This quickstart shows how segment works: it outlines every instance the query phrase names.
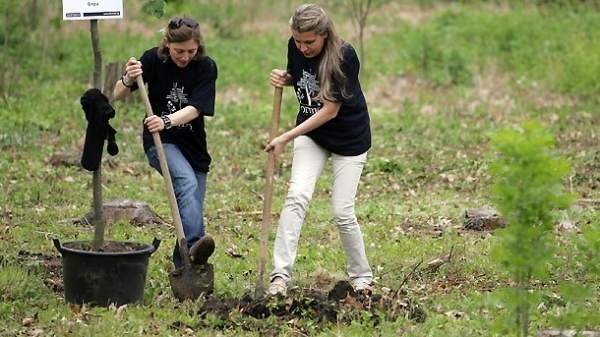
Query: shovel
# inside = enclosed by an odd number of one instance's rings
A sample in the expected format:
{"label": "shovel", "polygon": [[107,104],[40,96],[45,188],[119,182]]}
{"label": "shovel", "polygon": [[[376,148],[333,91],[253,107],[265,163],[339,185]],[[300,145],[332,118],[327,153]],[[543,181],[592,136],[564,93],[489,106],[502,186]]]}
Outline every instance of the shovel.
{"label": "shovel", "polygon": [[[260,239],[260,244],[258,262],[255,295],[256,300],[264,297],[265,288],[264,283],[264,273],[267,255],[267,247],[268,237],[271,221],[272,192],[273,188],[273,178],[276,158],[273,150],[268,153],[268,159],[266,167],[266,183],[264,193],[262,219]],[[269,141],[277,136],[279,123],[283,88],[279,87],[275,87]]]}
{"label": "shovel", "polygon": [[[170,273],[169,278],[170,283],[174,296],[180,300],[190,299],[195,300],[203,293],[207,294],[213,291],[213,272],[212,265],[208,264],[200,265],[192,265],[187,242],[184,232],[167,162],[161,139],[159,134],[155,131],[152,135],[157,152],[162,174],[167,191],[171,211],[175,226],[179,252],[182,258],[184,266]],[[143,101],[145,106],[147,117],[152,116],[153,112],[142,77],[138,75],[137,83]]]}

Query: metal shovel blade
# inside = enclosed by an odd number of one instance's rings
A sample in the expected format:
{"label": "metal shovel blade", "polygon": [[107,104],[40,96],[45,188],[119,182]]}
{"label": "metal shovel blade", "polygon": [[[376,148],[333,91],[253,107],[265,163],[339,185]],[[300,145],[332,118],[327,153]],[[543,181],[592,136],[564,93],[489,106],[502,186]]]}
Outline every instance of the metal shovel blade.
{"label": "metal shovel blade", "polygon": [[195,300],[203,294],[206,295],[213,292],[214,282],[214,278],[213,265],[208,263],[203,265],[193,265],[189,267],[182,267],[173,271],[169,275],[170,284],[174,295],[178,300],[183,301],[187,299]]}

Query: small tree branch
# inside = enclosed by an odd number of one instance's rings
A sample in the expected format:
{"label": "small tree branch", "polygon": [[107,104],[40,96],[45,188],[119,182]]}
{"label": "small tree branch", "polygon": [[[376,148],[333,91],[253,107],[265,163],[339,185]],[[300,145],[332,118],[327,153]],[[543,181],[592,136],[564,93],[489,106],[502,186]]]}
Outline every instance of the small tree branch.
{"label": "small tree branch", "polygon": [[420,261],[413,265],[413,266],[410,272],[404,277],[399,286],[397,290],[394,295],[394,297],[397,297],[403,287],[411,278],[415,273],[416,271],[420,266],[423,262],[422,258]]}
{"label": "small tree branch", "polygon": [[369,13],[371,9],[371,5],[373,4],[373,0],[350,0],[352,21],[357,27],[358,32],[359,56],[363,65],[363,69],[359,76],[363,74],[366,62],[366,54],[364,44],[364,33]]}

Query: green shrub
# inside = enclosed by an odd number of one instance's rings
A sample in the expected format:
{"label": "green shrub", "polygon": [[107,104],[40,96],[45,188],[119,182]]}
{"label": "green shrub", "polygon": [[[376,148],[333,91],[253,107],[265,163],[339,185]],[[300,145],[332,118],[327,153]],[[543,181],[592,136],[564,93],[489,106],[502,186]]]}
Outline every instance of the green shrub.
{"label": "green shrub", "polygon": [[490,172],[494,179],[493,196],[495,204],[508,223],[508,227],[499,233],[499,241],[493,252],[493,256],[510,275],[517,287],[506,292],[506,302],[510,312],[514,314],[512,322],[516,324],[516,332],[520,331],[522,336],[528,335],[530,301],[537,295],[529,289],[532,278],[543,279],[547,273],[547,263],[553,256],[552,228],[555,222],[555,210],[568,207],[573,197],[563,191],[562,182],[570,170],[569,164],[554,153],[554,141],[552,135],[536,123],[526,123],[522,129],[504,129],[494,135],[492,141],[497,156],[490,166]]}
{"label": "green shrub", "polygon": [[451,38],[440,33],[439,30],[425,28],[412,35],[407,42],[407,54],[409,61],[413,68],[424,77],[430,80],[437,85],[465,85],[470,83],[472,75],[469,65],[469,59],[464,50],[452,47]]}

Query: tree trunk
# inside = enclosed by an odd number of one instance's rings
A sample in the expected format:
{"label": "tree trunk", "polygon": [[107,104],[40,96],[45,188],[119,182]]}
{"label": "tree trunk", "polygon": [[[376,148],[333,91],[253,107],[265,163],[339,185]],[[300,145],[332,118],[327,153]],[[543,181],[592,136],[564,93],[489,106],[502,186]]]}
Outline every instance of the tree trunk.
{"label": "tree trunk", "polygon": [[[93,197],[94,221],[95,230],[94,235],[94,241],[93,246],[94,250],[98,250],[104,243],[104,237],[105,223],[102,206],[102,185],[101,162],[97,170],[93,172]],[[90,20],[90,29],[94,59],[93,84],[94,88],[102,89],[101,77],[102,65],[101,52],[99,44],[98,29],[98,24],[96,19]]]}
{"label": "tree trunk", "polygon": [[90,20],[90,26],[92,45],[93,52],[94,58],[93,86],[101,90],[102,88],[101,74],[102,72],[102,60],[98,32],[98,23],[97,19]]}
{"label": "tree trunk", "polygon": [[9,6],[7,6],[4,13],[3,13],[5,25],[4,33],[3,50],[2,52],[3,56],[2,58],[3,60],[1,67],[0,76],[0,91],[3,99],[7,99],[9,95],[9,88],[10,80],[8,72],[10,71],[10,59],[8,58],[8,54],[9,46],[8,48],[9,24]]}
{"label": "tree trunk", "polygon": [[372,0],[352,0],[351,3],[351,8],[353,19],[357,26],[359,36],[358,37],[359,58],[361,62],[361,70],[358,76],[361,78],[365,71],[366,59],[365,45],[364,38],[364,33],[368,17],[372,4]]}
{"label": "tree trunk", "polygon": [[37,29],[38,25],[38,15],[39,17],[38,8],[38,1],[36,0],[32,0],[31,3],[30,11],[28,15],[31,21],[30,22],[30,28],[29,26],[30,31],[34,31]]}
{"label": "tree trunk", "polygon": [[359,48],[360,58],[362,66],[362,68],[359,74],[359,78],[360,78],[364,77],[362,76],[365,72],[366,61],[366,57],[364,47],[364,26],[362,23],[360,27],[359,38]]}
{"label": "tree trunk", "polygon": [[[39,59],[40,61],[40,68],[45,70],[48,60],[48,46],[53,44],[55,40],[55,34],[49,33],[51,28],[51,25],[47,17],[52,17],[52,12],[51,5],[46,1],[42,10],[42,16],[43,16],[41,32],[37,32],[36,36],[40,36],[42,43],[41,54]],[[35,6],[36,14],[34,15],[41,15],[37,11],[37,1],[34,0],[33,9]],[[39,23],[36,18],[35,25],[38,27]],[[45,36],[43,35],[48,34]]]}
{"label": "tree trunk", "polygon": [[525,277],[522,275],[517,276],[517,286],[518,302],[516,310],[517,322],[520,332],[520,336],[524,337],[528,337],[529,327],[529,298],[528,289],[530,277]]}

